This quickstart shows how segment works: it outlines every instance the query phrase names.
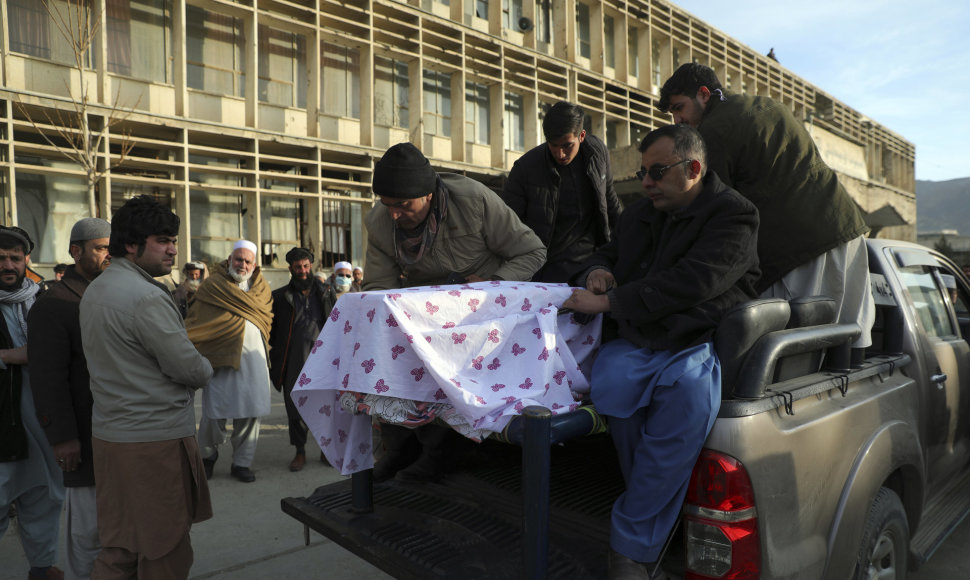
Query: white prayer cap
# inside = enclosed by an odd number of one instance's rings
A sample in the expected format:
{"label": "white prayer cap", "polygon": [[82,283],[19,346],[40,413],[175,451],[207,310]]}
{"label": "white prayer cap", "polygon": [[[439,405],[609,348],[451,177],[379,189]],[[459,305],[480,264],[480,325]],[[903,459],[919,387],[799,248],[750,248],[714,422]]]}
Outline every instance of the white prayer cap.
{"label": "white prayer cap", "polygon": [[233,247],[233,251],[241,248],[249,250],[255,255],[253,256],[258,256],[258,249],[256,245],[252,242],[243,239],[236,242]]}
{"label": "white prayer cap", "polygon": [[352,265],[348,262],[344,261],[340,261],[334,264],[334,271],[340,270],[343,269],[352,270]]}

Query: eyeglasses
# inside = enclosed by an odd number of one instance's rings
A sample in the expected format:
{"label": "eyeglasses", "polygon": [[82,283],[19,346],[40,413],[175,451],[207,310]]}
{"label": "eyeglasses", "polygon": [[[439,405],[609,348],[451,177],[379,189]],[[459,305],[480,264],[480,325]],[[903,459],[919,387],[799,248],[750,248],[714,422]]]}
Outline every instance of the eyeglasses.
{"label": "eyeglasses", "polygon": [[645,170],[641,168],[640,170],[636,172],[636,176],[641,182],[648,174],[653,181],[660,181],[668,170],[678,165],[692,162],[692,159],[685,159],[676,163],[664,166],[654,165]]}

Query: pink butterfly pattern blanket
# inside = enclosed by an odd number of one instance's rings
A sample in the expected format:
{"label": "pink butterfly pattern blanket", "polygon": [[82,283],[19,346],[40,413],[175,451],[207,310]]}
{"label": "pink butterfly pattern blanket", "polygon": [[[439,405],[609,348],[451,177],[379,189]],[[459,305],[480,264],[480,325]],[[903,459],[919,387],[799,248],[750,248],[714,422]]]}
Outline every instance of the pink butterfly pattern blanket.
{"label": "pink butterfly pattern blanket", "polygon": [[557,312],[572,290],[565,284],[494,281],[451,286],[430,286],[378,292],[347,293],[338,300],[303,369],[291,395],[301,415],[329,460],[344,475],[373,467],[370,413],[411,427],[439,417],[461,433],[476,440],[503,429],[510,419],[529,405],[543,405],[556,414],[574,410],[589,389],[588,368],[600,343],[600,316],[583,325],[571,314]]}

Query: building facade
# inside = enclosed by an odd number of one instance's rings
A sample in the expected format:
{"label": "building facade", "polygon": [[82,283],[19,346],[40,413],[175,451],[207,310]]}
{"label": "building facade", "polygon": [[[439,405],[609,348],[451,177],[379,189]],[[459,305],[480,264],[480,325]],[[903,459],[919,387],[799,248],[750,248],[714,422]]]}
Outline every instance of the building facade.
{"label": "building facade", "polygon": [[[588,130],[604,139],[612,151],[619,190],[636,195],[637,143],[648,131],[671,120],[654,107],[663,81],[682,63],[693,61],[713,66],[729,91],[770,96],[787,104],[805,123],[880,237],[915,238],[914,145],[757,53],[671,4],[653,0],[47,0],[0,0],[2,22],[0,112],[0,207],[3,223],[23,226],[38,240],[32,262],[41,269],[67,259],[70,224],[85,216],[109,217],[127,198],[147,192],[181,215],[180,260],[223,260],[235,239],[246,237],[259,245],[264,269],[283,275],[285,251],[298,244],[314,249],[323,268],[342,258],[360,264],[366,249],[361,217],[374,204],[369,186],[373,165],[389,145],[409,140],[422,149],[439,171],[461,172],[499,189],[517,156],[542,142],[541,112],[560,99],[579,103],[588,111]],[[83,133],[94,136],[89,157],[104,174],[91,177],[70,156],[69,139]],[[90,45],[74,51],[65,36],[65,27],[89,31]],[[80,4],[82,19],[71,16]],[[87,105],[77,111],[86,90]]]}

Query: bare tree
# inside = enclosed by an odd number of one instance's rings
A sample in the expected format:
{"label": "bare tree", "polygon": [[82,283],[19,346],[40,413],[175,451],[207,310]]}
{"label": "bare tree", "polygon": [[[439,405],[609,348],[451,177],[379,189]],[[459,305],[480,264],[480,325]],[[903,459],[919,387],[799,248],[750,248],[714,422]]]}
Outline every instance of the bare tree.
{"label": "bare tree", "polygon": [[104,176],[110,174],[112,168],[123,164],[134,145],[129,132],[120,131],[116,143],[120,146],[117,160],[112,163],[110,151],[104,156],[102,164],[100,153],[105,139],[111,131],[129,118],[140,99],[130,107],[124,108],[120,106],[120,88],[110,105],[98,108],[105,110],[99,115],[104,119],[99,128],[91,128],[91,113],[94,108],[91,97],[91,89],[85,79],[86,62],[102,24],[100,14],[94,16],[88,6],[90,0],[65,0],[65,9],[59,10],[52,0],[41,0],[58,34],[66,41],[73,56],[73,70],[78,74],[80,88],[76,96],[71,89],[70,74],[64,81],[68,94],[72,95],[73,111],[42,108],[42,114],[46,119],[46,125],[41,126],[22,102],[15,102],[19,110],[49,145],[65,157],[76,163],[85,171],[87,187],[93,216],[98,214],[99,198],[99,184]]}

